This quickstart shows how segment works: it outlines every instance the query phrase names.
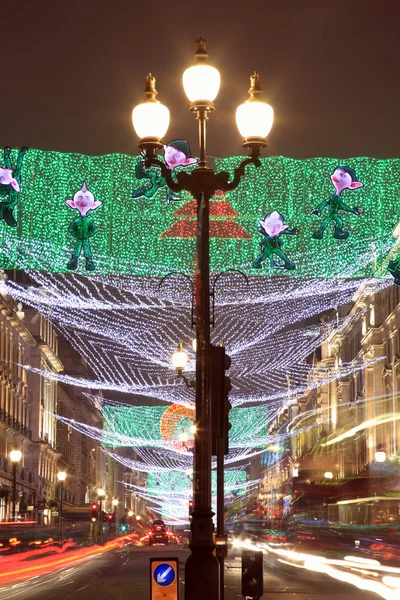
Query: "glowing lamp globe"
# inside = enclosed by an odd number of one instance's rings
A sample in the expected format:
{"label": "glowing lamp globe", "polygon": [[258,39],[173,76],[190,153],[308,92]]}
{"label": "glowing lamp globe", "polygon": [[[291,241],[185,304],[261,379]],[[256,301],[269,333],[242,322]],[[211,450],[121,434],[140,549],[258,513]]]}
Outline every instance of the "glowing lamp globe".
{"label": "glowing lamp globe", "polygon": [[57,477],[58,481],[62,482],[65,481],[66,477],[67,477],[67,473],[64,471],[62,471],[57,473]]}
{"label": "glowing lamp globe", "polygon": [[11,462],[16,463],[20,461],[22,457],[22,452],[20,451],[21,450],[15,449],[11,451],[9,456],[11,461]]}
{"label": "glowing lamp globe", "polygon": [[114,506],[118,506],[119,502],[118,499],[113,499],[112,504]]}
{"label": "glowing lamp globe", "polygon": [[183,85],[185,93],[189,100],[194,103],[204,100],[212,103],[218,93],[220,85],[220,73],[216,68],[209,65],[203,65],[199,64],[185,70],[183,77]]}
{"label": "glowing lamp globe", "polygon": [[382,451],[379,451],[375,452],[375,461],[379,463],[382,463],[386,461],[386,452]]}
{"label": "glowing lamp globe", "polygon": [[104,489],[101,488],[97,490],[97,494],[99,497],[103,497],[105,496],[105,492]]}
{"label": "glowing lamp globe", "polygon": [[130,510],[129,512],[128,510],[128,516],[131,517],[132,517],[134,513],[132,513],[134,512]]}
{"label": "glowing lamp globe", "polygon": [[195,56],[197,60],[197,64],[185,70],[183,77],[183,85],[185,93],[192,104],[201,103],[212,104],[218,93],[220,85],[220,75],[217,69],[207,64],[208,54],[206,50],[206,39],[200,38],[196,40],[197,48]]}
{"label": "glowing lamp globe", "polygon": [[260,100],[261,91],[260,82],[260,77],[256,72],[250,77],[251,85],[249,91],[250,97],[246,102],[239,106],[236,112],[236,120],[239,131],[245,142],[248,140],[260,141],[264,145],[266,144],[265,139],[268,135],[272,127],[274,115],[272,107],[266,103]]}
{"label": "glowing lamp globe", "polygon": [[182,346],[182,342],[178,342],[178,348],[173,354],[171,358],[174,367],[178,372],[179,373],[183,371],[186,366],[188,361],[188,357],[187,353],[183,350]]}
{"label": "glowing lamp globe", "polygon": [[168,108],[155,99],[158,93],[155,88],[155,78],[150,73],[145,80],[146,86],[145,91],[146,101],[134,107],[132,114],[132,120],[135,131],[141,140],[153,140],[159,143],[166,133],[169,127],[170,115]]}

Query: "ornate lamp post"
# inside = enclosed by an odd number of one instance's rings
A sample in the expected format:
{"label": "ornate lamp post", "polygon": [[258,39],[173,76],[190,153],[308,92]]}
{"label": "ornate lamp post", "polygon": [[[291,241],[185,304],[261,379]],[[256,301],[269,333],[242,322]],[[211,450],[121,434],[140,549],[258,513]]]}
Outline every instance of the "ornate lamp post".
{"label": "ornate lamp post", "polygon": [[97,495],[99,500],[100,520],[100,545],[103,545],[103,517],[102,504],[105,493],[104,489],[98,487],[97,491]]}
{"label": "ornate lamp post", "polygon": [[65,471],[61,471],[57,473],[57,478],[60,483],[60,496],[59,517],[59,522],[60,538],[61,544],[63,541],[63,525],[62,521],[63,515],[63,500],[64,482],[67,476],[67,474]]}
{"label": "ornate lamp post", "polygon": [[11,461],[13,465],[12,471],[13,477],[13,491],[12,518],[14,522],[16,519],[16,486],[17,466],[20,462],[22,457],[22,452],[16,448],[10,452],[9,456]]}
{"label": "ornate lamp post", "polygon": [[197,252],[195,308],[196,334],[196,375],[195,379],[196,397],[196,431],[194,439],[194,474],[193,478],[194,508],[191,530],[192,538],[190,546],[192,553],[186,562],[185,571],[185,597],[189,600],[217,600],[219,596],[218,575],[218,562],[214,555],[213,528],[211,505],[211,442],[209,381],[210,377],[210,302],[209,279],[210,270],[209,251],[209,200],[218,190],[225,191],[233,190],[238,186],[248,164],[259,166],[260,149],[266,146],[266,138],[272,126],[274,112],[270,106],[260,101],[260,76],[255,72],[251,77],[250,98],[237,109],[236,117],[239,131],[243,137],[243,146],[249,149],[249,155],[235,171],[231,183],[227,172],[215,173],[208,165],[206,155],[206,124],[210,113],[214,111],[214,100],[219,92],[220,78],[218,70],[208,64],[208,54],[206,48],[206,39],[197,39],[196,64],[183,73],[183,86],[190,103],[190,110],[194,113],[199,124],[199,163],[191,173],[182,172],[177,174],[175,180],[166,164],[156,158],[156,154],[163,146],[162,138],[166,133],[169,123],[169,110],[156,99],[155,78],[150,74],[146,77],[145,102],[135,107],[132,114],[133,125],[140,139],[139,146],[146,154],[145,166],[158,165],[171,191],[176,192],[187,189],[197,201]]}

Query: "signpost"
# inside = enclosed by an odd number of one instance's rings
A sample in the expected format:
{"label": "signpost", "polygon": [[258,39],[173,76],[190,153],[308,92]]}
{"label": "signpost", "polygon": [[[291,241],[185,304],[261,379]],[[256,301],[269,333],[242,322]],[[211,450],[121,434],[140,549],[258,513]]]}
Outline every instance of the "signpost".
{"label": "signpost", "polygon": [[150,600],[179,600],[179,562],[178,558],[164,558],[160,559],[154,558],[150,558],[150,581],[151,595]]}

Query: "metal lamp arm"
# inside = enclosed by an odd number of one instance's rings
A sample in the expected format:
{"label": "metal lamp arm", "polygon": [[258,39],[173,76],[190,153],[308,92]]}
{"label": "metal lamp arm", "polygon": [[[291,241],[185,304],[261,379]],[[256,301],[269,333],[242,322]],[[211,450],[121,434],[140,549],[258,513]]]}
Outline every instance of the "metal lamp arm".
{"label": "metal lamp arm", "polygon": [[[176,181],[172,176],[172,171],[163,162],[151,155],[147,155],[145,162],[146,169],[152,165],[160,167],[162,175],[165,179],[169,188],[176,192],[184,190],[188,190],[197,198],[202,190],[198,189],[196,178],[193,177],[195,172],[192,173],[180,172],[176,174]],[[245,173],[245,167],[250,164],[254,164],[257,169],[261,164],[259,159],[255,153],[250,157],[245,159],[234,171],[234,179],[229,183],[229,173],[224,170],[208,180],[207,192],[210,198],[217,190],[228,191],[236,189]]]}
{"label": "metal lamp arm", "polygon": [[228,172],[222,172],[217,174],[216,178],[218,185],[217,189],[221,189],[223,191],[229,191],[233,190],[237,188],[242,178],[245,174],[245,167],[250,164],[254,164],[254,166],[258,168],[261,164],[259,159],[255,156],[251,156],[243,161],[234,171],[234,178],[230,183],[228,180],[229,176]]}
{"label": "metal lamp arm", "polygon": [[195,380],[190,379],[181,373],[178,376],[178,378],[183,380],[187,388],[191,389],[195,389],[196,385],[196,384]]}

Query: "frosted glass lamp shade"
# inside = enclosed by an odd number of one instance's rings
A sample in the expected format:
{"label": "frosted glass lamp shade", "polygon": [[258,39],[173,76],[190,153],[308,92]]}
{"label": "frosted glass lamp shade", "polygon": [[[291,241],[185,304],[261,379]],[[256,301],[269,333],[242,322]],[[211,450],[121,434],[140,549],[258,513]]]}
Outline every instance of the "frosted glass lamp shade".
{"label": "frosted glass lamp shade", "polygon": [[216,68],[205,64],[200,64],[187,68],[183,75],[183,85],[186,95],[191,102],[202,101],[200,100],[211,102],[215,99],[218,93],[220,85],[220,73]]}
{"label": "frosted glass lamp shade", "polygon": [[266,138],[271,130],[273,122],[274,114],[272,107],[265,102],[253,100],[254,101],[249,100],[238,107],[236,114],[236,121],[240,133],[244,139],[251,138]]}
{"label": "frosted glass lamp shade", "polygon": [[12,463],[20,462],[20,461],[22,457],[22,453],[20,450],[16,449],[15,449],[11,451],[9,456]]}
{"label": "frosted glass lamp shade", "polygon": [[182,346],[182,342],[179,342],[177,351],[174,352],[172,356],[172,362],[174,367],[178,372],[183,370],[185,368],[188,361],[188,357],[187,353],[183,350]]}
{"label": "frosted glass lamp shade", "polygon": [[140,139],[151,138],[162,139],[165,135],[169,127],[170,115],[168,108],[156,100],[151,102],[143,102],[135,107],[132,112],[132,122],[136,133]]}
{"label": "frosted glass lamp shade", "polygon": [[65,481],[66,477],[67,477],[67,473],[64,471],[62,471],[57,473],[57,477],[58,481],[62,482]]}
{"label": "frosted glass lamp shade", "polygon": [[382,463],[386,461],[386,452],[382,451],[379,451],[375,452],[375,461],[379,463]]}

